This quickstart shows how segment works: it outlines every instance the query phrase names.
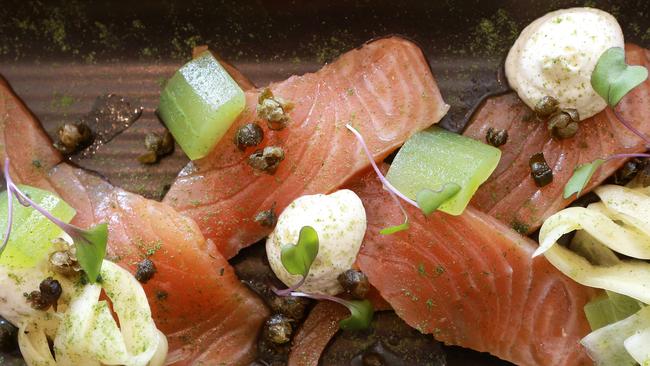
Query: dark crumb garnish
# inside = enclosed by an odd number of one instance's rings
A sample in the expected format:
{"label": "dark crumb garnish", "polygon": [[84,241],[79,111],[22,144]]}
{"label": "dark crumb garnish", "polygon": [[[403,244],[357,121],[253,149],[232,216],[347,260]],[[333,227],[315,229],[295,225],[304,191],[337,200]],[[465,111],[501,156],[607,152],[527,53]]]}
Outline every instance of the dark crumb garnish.
{"label": "dark crumb garnish", "polygon": [[152,278],[157,271],[154,262],[149,259],[150,258],[146,258],[137,264],[137,269],[135,274],[135,278],[141,283],[145,283]]}
{"label": "dark crumb garnish", "polygon": [[530,158],[529,163],[531,170],[531,175],[534,179],[535,183],[538,187],[542,187],[547,185],[551,183],[553,179],[553,175],[552,171],[549,167],[544,157],[543,153],[536,153]]}

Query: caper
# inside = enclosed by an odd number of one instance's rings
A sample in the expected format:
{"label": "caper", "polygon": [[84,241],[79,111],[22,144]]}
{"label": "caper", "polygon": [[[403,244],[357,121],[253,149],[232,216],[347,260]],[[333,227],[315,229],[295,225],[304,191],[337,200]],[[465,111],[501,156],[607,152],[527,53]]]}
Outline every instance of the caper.
{"label": "caper", "polygon": [[270,89],[266,88],[260,95],[258,98],[258,104],[256,108],[257,113],[260,118],[266,120],[270,130],[280,130],[285,128],[289,118],[287,114],[292,107],[291,103],[286,102],[280,98],[275,97]]}
{"label": "caper", "polygon": [[530,158],[529,163],[531,170],[531,175],[534,179],[535,183],[538,187],[542,187],[551,183],[553,179],[553,175],[552,171],[549,167],[542,152],[535,154]]}
{"label": "caper", "polygon": [[264,133],[261,127],[256,123],[247,123],[238,129],[235,135],[235,143],[239,150],[244,151],[248,147],[256,146],[260,144],[264,137]]}
{"label": "caper", "polygon": [[254,153],[250,155],[248,160],[248,164],[255,169],[269,174],[273,174],[277,169],[281,161],[285,158],[283,149],[279,147],[275,146],[268,146],[263,149],[255,151]]}
{"label": "caper", "polygon": [[567,108],[562,110],[562,112],[566,114],[570,117],[572,121],[577,122],[581,121],[580,120],[580,118],[579,113],[577,109],[570,108]]}
{"label": "caper", "polygon": [[70,245],[62,239],[53,241],[56,250],[51,253],[49,257],[49,263],[52,270],[65,276],[70,276],[78,274],[82,270],[77,260],[75,247]]}
{"label": "caper", "polygon": [[275,205],[274,203],[270,209],[261,211],[254,216],[254,221],[260,224],[261,226],[271,228],[275,227],[277,220],[277,216],[274,211]]}
{"label": "caper", "polygon": [[33,291],[29,294],[25,294],[27,300],[31,305],[31,307],[37,310],[47,310],[52,306],[56,312],[57,308],[57,304],[62,292],[62,287],[58,280],[53,279],[52,277],[48,277],[40,283],[38,291]]}
{"label": "caper", "polygon": [[349,269],[338,276],[338,281],[346,292],[350,294],[354,297],[358,299],[364,299],[366,296],[370,288],[370,285],[366,275],[362,272],[354,269]]}
{"label": "caper", "polygon": [[614,175],[614,184],[625,185],[631,181],[637,174],[641,170],[645,167],[645,160],[639,159],[633,159],[625,162],[622,167],[618,169]]}
{"label": "caper", "polygon": [[145,258],[137,264],[137,268],[136,270],[135,277],[140,283],[145,283],[151,279],[157,271],[157,270],[153,261],[147,258]]}
{"label": "caper", "polygon": [[577,133],[579,126],[579,117],[578,112],[574,109],[567,109],[554,114],[548,121],[547,127],[552,137],[559,139],[564,139],[572,137]]}
{"label": "caper", "polygon": [[273,314],[266,322],[264,328],[264,337],[273,343],[278,344],[282,344],[286,343],[290,341],[293,330],[290,319],[281,314]]}
{"label": "caper", "polygon": [[53,146],[65,154],[70,154],[91,144],[94,138],[91,130],[85,123],[66,123],[58,129],[57,133],[59,140]]}
{"label": "caper", "polygon": [[543,119],[550,116],[557,111],[559,104],[558,100],[551,96],[543,96],[536,104],[534,110],[537,117]]}
{"label": "caper", "polygon": [[271,308],[274,312],[279,313],[289,318],[297,321],[302,319],[305,315],[307,308],[310,303],[310,300],[305,298],[300,297],[288,296],[274,296],[270,299],[269,304]]}
{"label": "caper", "polygon": [[491,145],[495,147],[501,146],[502,145],[506,143],[508,138],[508,134],[507,130],[497,130],[491,127],[489,127],[486,134],[486,141]]}
{"label": "caper", "polygon": [[147,152],[139,156],[138,159],[142,164],[152,164],[158,162],[160,158],[173,152],[174,146],[174,142],[173,137],[167,129],[163,135],[163,137],[155,133],[148,133],[145,137],[144,145],[147,150]]}

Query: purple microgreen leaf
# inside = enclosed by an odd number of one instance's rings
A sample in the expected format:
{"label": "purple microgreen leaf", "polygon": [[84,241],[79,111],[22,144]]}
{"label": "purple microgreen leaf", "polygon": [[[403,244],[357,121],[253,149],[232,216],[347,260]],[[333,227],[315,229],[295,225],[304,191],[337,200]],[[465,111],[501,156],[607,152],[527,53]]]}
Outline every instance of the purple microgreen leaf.
{"label": "purple microgreen leaf", "polygon": [[371,302],[367,300],[354,300],[350,301],[345,301],[345,305],[351,313],[349,317],[342,320],[339,323],[340,328],[344,330],[360,330],[368,328],[371,324],[374,313],[374,309]]}
{"label": "purple microgreen leaf", "polygon": [[281,261],[284,267],[290,274],[303,276],[303,278],[307,276],[309,270],[319,251],[319,239],[316,230],[310,226],[305,226],[301,228],[299,235],[298,243],[294,245],[292,244],[283,245],[281,248]]}
{"label": "purple microgreen leaf", "polygon": [[399,199],[392,191],[388,190],[390,195],[399,207],[404,217],[404,221],[402,224],[389,227],[380,230],[380,235],[390,235],[402,231],[407,230],[410,226],[407,212],[406,211]]}
{"label": "purple microgreen leaf", "polygon": [[346,128],[351,131],[360,143],[376,174],[386,190],[390,193],[393,198],[397,203],[405,216],[405,219],[403,223],[399,225],[393,226],[380,230],[380,234],[384,235],[388,235],[409,229],[408,216],[398,197],[413,206],[419,208],[417,203],[403,194],[398,190],[387,180],[378,167],[362,135],[353,127],[349,124],[346,124]]}
{"label": "purple microgreen leaf", "polygon": [[8,242],[10,236],[13,223],[13,202],[12,191],[9,189],[7,189],[8,200],[7,207],[7,228],[6,228],[2,245],[0,248],[0,257],[5,249]]}
{"label": "purple microgreen leaf", "polygon": [[105,222],[94,226],[88,230],[76,229],[75,235],[71,235],[76,249],[76,256],[80,266],[86,273],[90,282],[95,283],[99,277],[103,260],[106,254],[106,247],[108,236],[108,226]]}
{"label": "purple microgreen leaf", "polygon": [[346,124],[346,128],[352,132],[355,136],[362,146],[372,166],[378,177],[386,189],[390,191],[401,199],[415,207],[419,208],[416,202],[411,199],[407,197],[394,187],[384,176],[376,164],[374,160],[373,156],[370,151],[362,136],[355,128],[348,124]]}
{"label": "purple microgreen leaf", "polygon": [[647,79],[648,75],[648,71],[645,67],[637,65],[633,66],[627,65],[625,61],[625,52],[623,48],[617,47],[612,47],[604,52],[600,57],[591,76],[591,84],[593,88],[612,108],[616,106],[624,96]]}
{"label": "purple microgreen leaf", "polygon": [[300,292],[291,292],[290,296],[311,298],[317,300],[326,300],[335,302],[348,308],[351,314],[348,318],[341,320],[339,323],[340,328],[346,330],[357,330],[366,329],[371,323],[374,313],[374,309],[372,303],[367,300],[353,300],[351,301],[328,295],[311,294]]}
{"label": "purple microgreen leaf", "polygon": [[579,165],[574,171],[573,175],[566,184],[564,188],[563,196],[565,199],[568,198],[575,193],[578,198],[581,192],[586,186],[596,170],[599,166],[603,164],[606,160],[602,159],[597,159],[591,162]]}
{"label": "purple microgreen leaf", "polygon": [[416,198],[418,205],[426,216],[430,215],[433,212],[441,205],[448,200],[457,194],[461,189],[460,185],[453,183],[447,183],[440,190],[436,191],[428,189],[424,189],[418,192]]}
{"label": "purple microgreen leaf", "polygon": [[67,223],[59,219],[35,202],[30,199],[13,181],[9,171],[10,161],[6,157],[4,167],[4,172],[7,188],[8,196],[8,225],[0,254],[1,254],[9,238],[13,221],[13,217],[12,196],[15,196],[18,202],[27,207],[31,207],[37,211],[60,228],[73,239],[79,263],[88,276],[89,281],[93,284],[97,280],[106,251],[106,246],[108,237],[107,224],[99,224],[88,230],[83,229]]}
{"label": "purple microgreen leaf", "polygon": [[403,223],[398,225],[387,227],[383,229],[381,229],[379,233],[382,235],[390,235],[399,232],[407,230],[410,226],[411,225],[407,221]]}
{"label": "purple microgreen leaf", "polygon": [[303,285],[307,277],[305,276],[303,277],[302,277],[300,281],[299,281],[293,285],[285,289],[279,289],[274,286],[271,286],[272,291],[278,296],[290,296],[292,292],[296,291],[299,288]]}

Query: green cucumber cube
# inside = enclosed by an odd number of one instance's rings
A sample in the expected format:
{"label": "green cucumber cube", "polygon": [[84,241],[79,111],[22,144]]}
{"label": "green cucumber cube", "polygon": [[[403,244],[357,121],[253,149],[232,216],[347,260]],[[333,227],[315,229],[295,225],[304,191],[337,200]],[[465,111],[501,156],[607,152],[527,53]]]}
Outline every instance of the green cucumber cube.
{"label": "green cucumber cube", "polygon": [[415,200],[418,192],[424,189],[439,190],[447,183],[455,183],[461,186],[461,190],[454,196],[442,204],[438,209],[452,215],[460,215],[463,211],[480,185],[487,180],[498,164],[502,152],[494,147],[438,127],[431,127],[412,136],[404,145],[396,156],[388,172],[386,177],[393,186],[408,197]]}
{"label": "green cucumber cube", "polygon": [[210,52],[206,51],[180,68],[167,82],[161,94],[158,113],[180,146],[190,159],[195,160],[206,156],[226,133],[238,116],[245,109],[245,96],[243,91]]}

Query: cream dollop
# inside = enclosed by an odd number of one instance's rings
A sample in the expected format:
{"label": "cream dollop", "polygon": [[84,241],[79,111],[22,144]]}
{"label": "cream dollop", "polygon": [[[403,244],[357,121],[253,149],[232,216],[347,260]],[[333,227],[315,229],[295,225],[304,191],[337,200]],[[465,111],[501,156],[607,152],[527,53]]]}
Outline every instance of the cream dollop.
{"label": "cream dollop", "polygon": [[297,243],[301,227],[310,226],[316,230],[319,238],[319,252],[300,291],[312,293],[334,295],[343,290],[337,280],[338,275],[352,267],[362,242],[366,229],[366,213],[360,198],[353,192],[349,190],[340,190],[329,195],[319,194],[302,196],[293,201],[280,215],[274,231],[268,238],[266,244],[267,256],[272,269],[278,278],[288,286],[295,284],[301,280],[301,276],[288,274],[281,262],[280,255],[282,245]]}
{"label": "cream dollop", "polygon": [[561,108],[574,108],[578,110],[581,120],[591,117],[604,109],[607,104],[593,89],[590,82],[591,75],[600,56],[610,47],[624,47],[623,33],[616,19],[608,13],[597,9],[583,7],[559,10],[547,14],[533,22],[524,29],[509,52],[505,63],[506,75],[510,85],[531,109],[543,96],[552,96],[558,100]]}

